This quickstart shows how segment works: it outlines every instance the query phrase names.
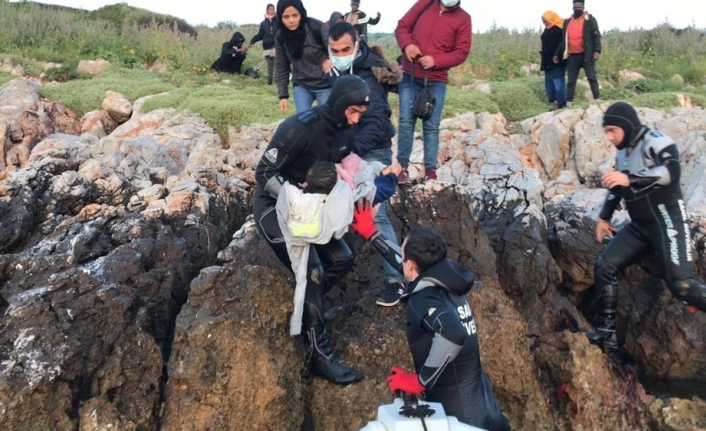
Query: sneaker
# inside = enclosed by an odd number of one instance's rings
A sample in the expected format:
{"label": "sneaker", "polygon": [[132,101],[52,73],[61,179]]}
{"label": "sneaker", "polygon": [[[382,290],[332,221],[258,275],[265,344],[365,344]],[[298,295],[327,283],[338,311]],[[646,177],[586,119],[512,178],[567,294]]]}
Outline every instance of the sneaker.
{"label": "sneaker", "polygon": [[433,180],[437,180],[436,170],[432,168],[433,169],[427,169],[424,177],[424,181]]}
{"label": "sneaker", "polygon": [[567,108],[571,108],[573,104],[573,102],[572,101],[568,101],[567,100],[566,105]]}
{"label": "sneaker", "polygon": [[409,179],[409,174],[407,169],[403,169],[398,176],[398,185],[404,185],[408,183]]}
{"label": "sneaker", "polygon": [[377,305],[390,307],[398,304],[405,293],[405,288],[401,283],[397,282],[386,282],[383,291],[378,298],[376,302]]}

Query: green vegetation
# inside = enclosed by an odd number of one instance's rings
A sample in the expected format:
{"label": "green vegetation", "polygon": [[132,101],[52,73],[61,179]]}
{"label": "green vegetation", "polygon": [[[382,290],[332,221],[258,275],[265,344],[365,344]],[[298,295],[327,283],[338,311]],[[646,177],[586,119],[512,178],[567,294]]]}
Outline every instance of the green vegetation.
{"label": "green vegetation", "polygon": [[[221,44],[238,30],[249,39],[257,30],[257,25],[236,26],[232,23],[222,23],[214,28],[190,26],[182,20],[119,4],[109,6],[90,12],[29,2],[11,3],[0,1],[0,54],[0,61],[7,58],[22,66],[27,75],[59,83],[43,87],[44,96],[61,102],[80,115],[99,107],[107,89],[123,93],[131,100],[151,94],[169,92],[149,100],[145,105],[146,110],[168,107],[191,110],[204,116],[219,134],[226,136],[229,124],[236,127],[255,122],[272,122],[285,117],[278,109],[275,87],[265,85],[265,77],[256,80],[242,76],[221,75],[209,72],[209,65],[219,56]],[[640,106],[659,108],[678,106],[677,93],[684,93],[698,106],[706,106],[706,46],[704,32],[692,28],[676,30],[666,24],[651,30],[607,31],[604,35],[604,49],[598,68],[603,101],[625,100]],[[539,33],[529,30],[520,32],[495,27],[486,33],[474,35],[471,55],[465,63],[451,71],[444,115],[449,117],[466,112],[501,111],[512,122],[547,111],[543,77],[526,77],[521,71],[522,66],[539,62]],[[76,71],[80,59],[107,59],[113,66],[97,77],[84,76]],[[372,34],[371,43],[382,46],[388,58],[395,59],[400,53],[393,36],[388,34]],[[254,67],[265,70],[260,44],[250,48],[244,67]],[[624,83],[618,82],[619,72],[624,69],[640,72],[645,79]],[[575,100],[576,106],[587,106],[586,85],[578,83]],[[168,73],[154,73],[147,70],[158,59],[168,67]],[[476,90],[478,81],[490,82],[491,95]],[[45,70],[42,62],[61,62],[61,67]],[[12,79],[10,74],[0,72],[0,85]],[[390,103],[396,112],[398,98],[391,94]],[[671,78],[678,73],[685,83]]]}

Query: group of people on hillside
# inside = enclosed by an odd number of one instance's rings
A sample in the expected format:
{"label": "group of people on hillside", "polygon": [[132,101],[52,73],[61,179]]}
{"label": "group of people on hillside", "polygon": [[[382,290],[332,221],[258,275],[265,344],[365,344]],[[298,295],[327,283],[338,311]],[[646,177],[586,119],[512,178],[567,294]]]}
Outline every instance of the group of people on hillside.
{"label": "group of people on hillside", "polygon": [[[351,384],[363,379],[362,373],[335,359],[324,319],[324,297],[351,269],[356,258],[343,236],[349,228],[357,232],[379,252],[386,282],[377,303],[386,307],[406,302],[407,336],[414,362],[414,373],[394,367],[388,379],[390,390],[425,395],[427,400],[442,403],[447,414],[457,417],[460,421],[487,430],[510,430],[509,422],[498,406],[489,381],[481,366],[476,321],[466,297],[474,282],[473,272],[448,259],[446,241],[433,229],[412,229],[400,245],[387,215],[386,201],[409,180],[408,167],[416,121],[422,119],[425,173],[423,181],[436,180],[440,121],[445,99],[448,70],[465,62],[471,47],[471,19],[458,0],[417,0],[398,22],[395,34],[402,56],[400,64],[386,60],[381,51],[367,45],[364,30],[335,13],[327,24],[309,17],[301,0],[281,0],[269,10],[277,28],[267,46],[274,46],[274,80],[277,84],[282,112],[288,111],[290,73],[297,113],[279,125],[256,169],[257,188],[253,208],[257,228],[281,262],[297,276],[290,333],[301,336],[308,351],[307,365],[313,374],[338,384]],[[595,330],[586,334],[589,340],[608,348],[616,346],[617,273],[641,254],[654,249],[662,261],[669,287],[677,298],[706,312],[706,288],[694,278],[684,203],[680,192],[678,152],[671,139],[641,124],[634,107],[618,102],[606,111],[603,125],[609,140],[619,149],[616,170],[603,176],[603,185],[610,190],[596,230],[598,241],[615,233],[610,217],[623,198],[633,221],[617,233],[597,262],[596,271],[599,305]],[[600,51],[600,41],[587,42],[598,29],[594,19],[583,11],[583,1],[576,1],[574,17],[563,21],[545,13],[548,31],[555,27],[562,32],[558,45],[549,51],[554,66],[589,70]],[[396,131],[392,123],[388,93],[399,92],[399,126]],[[397,163],[392,162],[392,138],[398,134]]]}
{"label": "group of people on hillside", "polygon": [[[563,20],[555,11],[547,11],[542,16],[542,22],[545,28],[541,36],[541,59],[540,70],[544,71],[546,92],[553,110],[571,107],[574,99],[576,85],[580,70],[584,70],[594,100],[600,100],[599,84],[597,79],[596,62],[600,57],[602,48],[600,31],[595,17],[587,12],[584,7],[584,0],[574,0],[573,5],[573,13],[571,17]],[[564,77],[568,75],[568,85]]]}

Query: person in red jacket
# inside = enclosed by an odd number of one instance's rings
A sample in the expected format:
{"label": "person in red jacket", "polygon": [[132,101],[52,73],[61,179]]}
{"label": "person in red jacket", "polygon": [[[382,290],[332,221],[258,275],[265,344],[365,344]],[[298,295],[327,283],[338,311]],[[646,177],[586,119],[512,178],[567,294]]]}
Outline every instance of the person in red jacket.
{"label": "person in red jacket", "polygon": [[404,169],[398,179],[400,184],[407,183],[409,176],[407,169],[413,145],[413,136],[417,120],[412,111],[412,105],[424,87],[426,77],[428,89],[437,101],[431,118],[423,121],[425,180],[435,180],[438,155],[439,137],[439,127],[445,99],[449,69],[463,63],[469,55],[472,37],[471,17],[460,5],[460,0],[418,0],[399,22],[395,31],[395,37],[404,54],[402,58],[403,79],[399,84],[399,92],[400,104],[399,109],[398,150],[397,159]]}

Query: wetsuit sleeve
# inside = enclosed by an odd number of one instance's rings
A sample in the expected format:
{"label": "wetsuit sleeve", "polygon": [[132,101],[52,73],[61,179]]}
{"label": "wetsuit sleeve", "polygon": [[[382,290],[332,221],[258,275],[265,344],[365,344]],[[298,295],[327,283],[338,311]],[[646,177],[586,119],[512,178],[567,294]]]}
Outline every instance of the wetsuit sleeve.
{"label": "wetsuit sleeve", "polygon": [[386,175],[381,175],[375,178],[374,183],[376,187],[376,191],[375,196],[373,202],[373,206],[379,203],[387,200],[394,195],[397,187],[398,181],[397,177],[394,173],[390,173]]}
{"label": "wetsuit sleeve", "polygon": [[263,23],[261,23],[259,28],[259,32],[257,34],[253,36],[250,42],[251,45],[263,40],[266,33],[265,27],[264,27]]}
{"label": "wetsuit sleeve", "polygon": [[390,265],[392,265],[401,275],[403,272],[401,250],[399,246],[392,242],[382,234],[377,231],[369,241],[373,246]]}
{"label": "wetsuit sleeve", "polygon": [[281,172],[292,163],[307,145],[307,139],[306,128],[301,123],[294,121],[285,121],[277,130],[265,151],[256,169],[255,177],[258,185],[262,187],[275,198],[279,195],[280,189],[285,180]]}
{"label": "wetsuit sleeve", "polygon": [[622,198],[620,191],[620,187],[615,187],[609,190],[602,208],[599,215],[599,218],[605,221],[610,222],[611,219],[615,210],[619,204]]}
{"label": "wetsuit sleeve", "polygon": [[291,70],[291,66],[283,45],[281,42],[281,36],[279,32],[275,38],[275,81],[277,86],[279,99],[288,99],[289,95],[288,91],[289,85],[289,77]]}
{"label": "wetsuit sleeve", "polygon": [[423,366],[418,372],[420,383],[428,388],[432,387],[447,365],[455,359],[460,352],[467,337],[467,333],[455,310],[449,308],[443,300],[437,296],[438,292],[430,293],[421,292],[410,298],[408,305],[411,309],[411,313],[418,321],[409,323],[414,324],[418,323],[423,329],[435,332],[431,348]]}
{"label": "wetsuit sleeve", "polygon": [[680,167],[678,158],[679,156],[677,147],[673,142],[671,144],[660,148],[659,144],[649,146],[645,150],[645,157],[652,160],[656,165],[636,173],[629,173],[630,186],[638,192],[655,185],[667,185],[673,182],[678,182],[680,177]]}

